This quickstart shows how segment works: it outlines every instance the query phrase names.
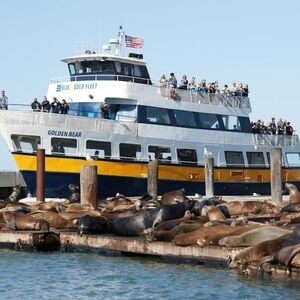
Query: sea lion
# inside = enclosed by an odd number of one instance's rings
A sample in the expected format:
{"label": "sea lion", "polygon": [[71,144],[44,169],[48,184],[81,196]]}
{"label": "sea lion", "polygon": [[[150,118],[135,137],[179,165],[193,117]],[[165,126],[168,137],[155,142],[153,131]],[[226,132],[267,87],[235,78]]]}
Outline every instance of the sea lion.
{"label": "sea lion", "polygon": [[73,204],[69,204],[67,208],[66,207],[65,212],[86,212],[94,210],[94,209],[90,204],[86,204],[72,203]]}
{"label": "sea lion", "polygon": [[69,194],[68,198],[71,204],[72,203],[79,203],[80,201],[80,199],[79,186],[74,184],[69,184],[68,187]]}
{"label": "sea lion", "polygon": [[244,215],[251,214],[276,214],[280,211],[279,210],[277,206],[271,203],[264,201],[241,201],[243,202],[237,201],[231,201],[233,202],[228,202],[221,204],[228,208],[230,215],[239,215],[246,214]]}
{"label": "sea lion", "polygon": [[160,200],[161,204],[164,205],[172,205],[177,203],[182,202],[186,200],[185,191],[185,189],[183,188],[178,190],[169,192],[163,194]]}
{"label": "sea lion", "polygon": [[21,197],[23,193],[21,185],[17,185],[13,187],[13,191],[12,192],[9,196],[7,200],[14,202],[16,202],[22,198],[23,197]]}
{"label": "sea lion", "polygon": [[4,212],[3,214],[3,218],[6,224],[5,230],[6,229],[17,230],[44,230],[48,231],[50,226],[48,222],[44,220],[40,219],[36,219],[31,216],[16,212]]}
{"label": "sea lion", "polygon": [[101,212],[94,210],[90,210],[92,211],[87,211],[69,212],[62,212],[58,213],[61,217],[67,220],[79,219],[79,218],[84,216],[86,215],[97,216],[101,215]]}
{"label": "sea lion", "polygon": [[82,217],[81,217],[78,222],[77,232],[81,235],[84,234],[100,234],[107,233],[111,232],[111,221],[106,218],[102,216],[91,216],[87,215]]}
{"label": "sea lion", "polygon": [[194,205],[193,209],[193,213],[197,216],[207,215],[205,214],[207,213],[203,213],[203,208],[206,206],[215,206],[215,204],[213,200],[214,199],[204,199],[200,201],[199,201]]}
{"label": "sea lion", "polygon": [[185,213],[185,211],[191,209],[191,204],[188,200],[183,202],[171,205],[163,205],[159,208],[145,211],[141,211],[131,217],[127,217],[114,220],[112,224],[113,232],[118,235],[127,236],[139,236],[143,234],[143,230],[154,227],[161,222],[173,219],[181,218]]}
{"label": "sea lion", "polygon": [[142,204],[142,201],[140,200],[132,200],[127,198],[123,195],[121,194],[117,194],[117,196],[109,200],[107,200],[107,203],[104,211],[118,211],[125,210],[129,209],[136,208],[137,212],[139,210]]}
{"label": "sea lion", "polygon": [[282,248],[278,253],[275,258],[274,260],[280,264],[285,266],[288,268],[291,266],[300,268],[300,245],[298,244],[296,245],[290,246]]}
{"label": "sea lion", "polygon": [[244,263],[259,262],[266,258],[272,257],[278,253],[283,247],[291,246],[300,243],[300,225],[296,225],[292,233],[289,233],[274,239],[262,242],[254,246],[252,246],[242,250],[234,257],[229,266],[231,268],[236,268],[239,263]]}
{"label": "sea lion", "polygon": [[214,206],[204,206],[202,210],[202,213],[207,216],[209,221],[222,221],[226,219],[225,215],[224,215],[218,207]]}
{"label": "sea lion", "polygon": [[31,214],[32,217],[36,219],[42,219],[48,222],[50,226],[56,229],[76,229],[77,227],[77,223],[78,223],[77,219],[73,219],[69,220],[65,219],[58,214],[58,213],[52,211],[49,211],[45,212],[40,212]]}
{"label": "sea lion", "polygon": [[292,232],[289,230],[282,229],[274,226],[262,226],[251,230],[250,230],[240,235],[229,236],[225,237],[220,240],[219,241],[219,245],[229,247],[239,247],[252,246],[257,244],[261,242],[277,238],[285,234],[290,233]]}
{"label": "sea lion", "polygon": [[179,234],[175,236],[174,241],[176,245],[183,246],[188,246],[193,244],[197,244],[201,246],[210,245],[218,245],[219,240],[225,236],[241,234],[254,228],[258,225],[253,225],[233,226],[221,224],[222,225],[218,225],[210,227],[202,227],[197,230],[190,233]]}
{"label": "sea lion", "polygon": [[146,238],[148,242],[157,241],[163,241],[172,242],[175,237],[175,236],[179,234],[191,232],[196,230],[202,227],[204,225],[200,223],[182,223],[169,230],[157,230],[156,228],[152,228],[144,230],[143,234]]}
{"label": "sea lion", "polygon": [[285,183],[285,187],[286,187],[289,193],[289,199],[290,203],[300,203],[300,193],[297,187],[293,184],[289,183]]}

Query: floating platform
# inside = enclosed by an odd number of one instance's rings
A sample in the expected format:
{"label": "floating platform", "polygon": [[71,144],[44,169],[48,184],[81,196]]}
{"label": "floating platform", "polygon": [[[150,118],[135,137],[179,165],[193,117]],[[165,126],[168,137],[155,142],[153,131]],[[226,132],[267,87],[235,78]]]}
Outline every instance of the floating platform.
{"label": "floating platform", "polygon": [[29,251],[55,251],[60,249],[60,244],[59,235],[52,232],[36,231],[20,231],[2,230],[0,233],[0,248]]}
{"label": "floating platform", "polygon": [[60,238],[62,251],[76,251],[74,252],[82,251],[105,252],[147,255],[179,260],[193,260],[197,262],[218,262],[226,264],[230,258],[239,252],[243,248],[227,248],[218,246],[210,247],[207,246],[203,248],[197,245],[193,245],[185,247],[177,246],[173,243],[156,241],[149,243],[144,238],[134,237],[124,237],[109,235],[84,235],[80,236],[77,232],[60,232]]}

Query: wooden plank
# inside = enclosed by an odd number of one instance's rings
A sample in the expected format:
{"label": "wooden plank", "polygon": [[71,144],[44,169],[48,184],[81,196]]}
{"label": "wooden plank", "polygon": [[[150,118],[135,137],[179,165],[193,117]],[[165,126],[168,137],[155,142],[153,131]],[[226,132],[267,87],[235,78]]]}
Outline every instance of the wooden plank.
{"label": "wooden plank", "polygon": [[136,237],[123,237],[108,235],[83,235],[81,236],[73,232],[61,232],[60,237],[61,245],[64,245],[64,250],[68,251],[68,248],[74,250],[84,249],[103,250],[108,250],[120,252],[140,254],[187,259],[192,259],[200,261],[216,261],[227,262],[229,258],[240,252],[241,248],[209,247],[202,248],[198,245],[194,245],[186,247],[181,247],[169,242],[154,242],[148,243],[145,239]]}

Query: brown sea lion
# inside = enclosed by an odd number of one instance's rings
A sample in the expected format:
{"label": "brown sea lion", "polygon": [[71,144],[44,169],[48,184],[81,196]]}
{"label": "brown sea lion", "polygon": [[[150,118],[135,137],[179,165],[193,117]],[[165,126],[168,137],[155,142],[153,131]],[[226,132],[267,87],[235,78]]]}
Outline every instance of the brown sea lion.
{"label": "brown sea lion", "polygon": [[196,230],[202,227],[204,225],[200,223],[182,223],[177,226],[173,228],[170,230],[162,230],[152,229],[147,229],[145,230],[143,235],[146,237],[147,241],[165,241],[172,242],[175,237],[175,236],[179,234],[191,232]]}
{"label": "brown sea lion", "polygon": [[85,212],[90,211],[95,209],[89,204],[85,204],[73,203],[71,204],[69,204],[67,208],[66,207],[65,212]]}
{"label": "brown sea lion", "polygon": [[252,229],[258,225],[253,225],[233,226],[221,224],[222,225],[218,225],[210,227],[202,227],[197,230],[190,233],[179,234],[175,236],[174,241],[177,245],[182,246],[186,246],[194,244],[197,244],[201,246],[210,245],[217,245],[219,240],[225,236],[241,234]]}
{"label": "brown sea lion", "polygon": [[279,237],[279,238],[274,239],[262,242],[254,246],[241,250],[233,259],[230,264],[230,268],[236,268],[239,263],[244,263],[260,262],[266,258],[273,257],[284,247],[291,246],[300,243],[300,225],[297,225],[294,229],[292,233],[289,233]]}
{"label": "brown sea lion", "polygon": [[16,212],[4,212],[3,214],[3,218],[6,224],[6,225],[5,229],[18,230],[49,230],[49,224],[47,221],[40,219],[36,219],[31,216]]}
{"label": "brown sea lion", "polygon": [[69,212],[62,212],[58,213],[61,217],[67,220],[80,219],[78,218],[82,217],[86,215],[99,216],[101,215],[101,212],[94,210],[90,210],[92,211],[87,211]]}
{"label": "brown sea lion", "polygon": [[279,213],[279,208],[275,205],[266,201],[233,201],[231,202],[223,203],[222,205],[226,206],[228,208],[230,215],[240,215],[245,214],[243,215],[252,214],[275,214]]}
{"label": "brown sea lion", "polygon": [[300,201],[300,193],[297,187],[293,184],[289,183],[285,183],[285,187],[286,187],[289,193],[289,199],[290,203],[299,203]]}
{"label": "brown sea lion", "polygon": [[68,198],[71,204],[72,203],[79,203],[80,201],[80,199],[79,186],[78,186],[74,184],[69,184],[68,187],[69,194]]}
{"label": "brown sea lion", "polygon": [[112,213],[107,213],[105,212],[101,213],[102,216],[110,220],[112,220],[120,218],[132,216],[137,213],[135,209],[131,210],[119,211],[110,212]]}
{"label": "brown sea lion", "polygon": [[285,234],[290,233],[291,233],[291,230],[282,229],[278,227],[272,226],[262,226],[251,230],[250,230],[240,235],[227,236],[219,240],[219,245],[229,247],[242,247],[252,246],[257,244],[261,242],[277,238]]}
{"label": "brown sea lion", "polygon": [[185,189],[183,188],[176,191],[174,191],[168,192],[163,194],[160,200],[161,204],[164,205],[170,205],[175,204],[179,202],[184,202],[182,201],[186,200],[185,191]]}
{"label": "brown sea lion", "polygon": [[226,220],[226,218],[225,216],[218,207],[214,206],[204,206],[202,210],[203,214],[207,216],[209,221],[221,221]]}
{"label": "brown sea lion", "polygon": [[69,220],[65,219],[58,214],[58,213],[52,211],[48,211],[46,212],[38,212],[40,213],[31,214],[32,217],[36,219],[42,219],[48,222],[50,226],[56,229],[76,229],[77,227],[77,223],[78,223],[77,219],[73,219]]}

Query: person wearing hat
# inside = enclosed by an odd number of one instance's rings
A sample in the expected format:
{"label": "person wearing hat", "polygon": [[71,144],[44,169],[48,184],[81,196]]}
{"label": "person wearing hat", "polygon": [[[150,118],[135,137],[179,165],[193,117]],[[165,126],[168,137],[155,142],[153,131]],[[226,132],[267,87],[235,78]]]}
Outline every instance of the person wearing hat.
{"label": "person wearing hat", "polygon": [[7,110],[8,108],[8,98],[5,94],[5,92],[6,91],[2,90],[0,100],[0,109],[3,110]]}

